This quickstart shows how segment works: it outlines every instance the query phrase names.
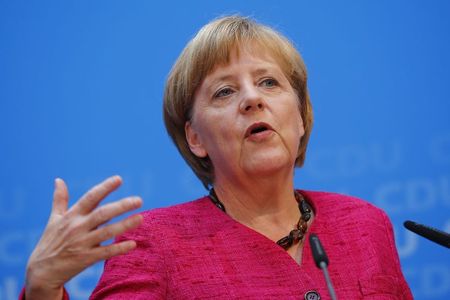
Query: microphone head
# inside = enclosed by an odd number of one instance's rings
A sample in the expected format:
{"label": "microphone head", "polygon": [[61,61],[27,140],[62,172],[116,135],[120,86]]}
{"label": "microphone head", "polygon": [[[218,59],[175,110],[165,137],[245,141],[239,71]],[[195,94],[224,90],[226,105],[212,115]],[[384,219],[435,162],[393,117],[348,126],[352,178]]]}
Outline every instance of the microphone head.
{"label": "microphone head", "polygon": [[325,266],[328,266],[329,262],[328,258],[322,245],[317,235],[313,233],[311,233],[309,237],[312,253],[316,266],[320,269],[322,269],[321,263],[325,263]]}
{"label": "microphone head", "polygon": [[409,220],[404,222],[404,227],[413,232],[425,238],[443,246],[447,248],[450,248],[450,234],[446,232],[421,224],[411,221],[410,222]]}

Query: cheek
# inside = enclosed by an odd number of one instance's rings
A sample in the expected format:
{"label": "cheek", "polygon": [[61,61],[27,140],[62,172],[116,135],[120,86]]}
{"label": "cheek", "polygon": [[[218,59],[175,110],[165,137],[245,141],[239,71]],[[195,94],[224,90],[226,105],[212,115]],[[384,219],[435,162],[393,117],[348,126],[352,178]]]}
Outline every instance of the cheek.
{"label": "cheek", "polygon": [[304,134],[305,133],[303,120],[301,114],[299,103],[297,99],[295,99],[295,108],[294,108],[291,110],[296,112],[295,117],[295,124],[297,124],[297,129],[300,136],[300,139]]}
{"label": "cheek", "polygon": [[304,135],[305,132],[303,122],[301,115],[300,108],[299,109],[297,100],[294,100],[291,104],[286,110],[286,119],[284,120],[289,120],[289,123],[292,124],[292,130],[295,134],[297,136],[300,138]]}
{"label": "cheek", "polygon": [[291,150],[293,155],[297,158],[299,154],[299,149],[302,137],[303,137],[305,132],[302,119],[299,112],[299,115],[295,117],[292,121],[292,124],[296,124],[292,126],[292,146]]}
{"label": "cheek", "polygon": [[299,111],[298,115],[292,117],[291,125],[292,124],[293,124],[291,128],[292,132],[292,151],[296,153],[297,152],[300,145],[300,142],[305,133],[303,122]]}
{"label": "cheek", "polygon": [[294,125],[295,123],[296,128],[302,132],[303,132],[303,121],[301,116],[301,112],[300,103],[297,94],[293,91],[292,91],[288,93],[287,92],[285,100],[284,105],[285,120],[290,120]]}
{"label": "cheek", "polygon": [[203,144],[206,146],[207,150],[211,151],[215,148],[228,148],[236,140],[236,136],[232,133],[234,132],[231,124],[223,119],[223,117],[218,116],[213,118],[208,117],[201,120],[202,124],[199,130]]}

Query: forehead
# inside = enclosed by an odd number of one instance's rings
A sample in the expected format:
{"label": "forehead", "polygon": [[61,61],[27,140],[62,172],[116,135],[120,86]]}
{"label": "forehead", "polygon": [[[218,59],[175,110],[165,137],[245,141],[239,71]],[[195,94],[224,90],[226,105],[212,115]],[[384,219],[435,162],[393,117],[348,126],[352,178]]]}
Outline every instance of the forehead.
{"label": "forehead", "polygon": [[255,73],[263,73],[269,71],[277,71],[282,72],[282,68],[279,61],[269,50],[257,45],[249,45],[251,46],[233,48],[230,52],[225,62],[217,63],[201,82],[206,83],[212,80],[215,80],[219,78],[226,77],[230,72],[237,71],[242,67],[248,68]]}

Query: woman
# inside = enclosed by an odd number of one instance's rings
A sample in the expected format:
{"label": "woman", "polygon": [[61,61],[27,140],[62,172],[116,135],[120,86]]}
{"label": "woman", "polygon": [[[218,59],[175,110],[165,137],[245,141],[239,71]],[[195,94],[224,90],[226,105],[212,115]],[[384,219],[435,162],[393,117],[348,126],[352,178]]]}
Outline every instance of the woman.
{"label": "woman", "polygon": [[[210,195],[185,204],[145,212],[115,224],[96,228],[113,217],[139,207],[142,202],[139,198],[130,198],[96,208],[101,199],[120,185],[120,177],[112,177],[91,190],[71,208],[67,210],[67,188],[61,179],[56,180],[54,204],[48,227],[30,259],[27,270],[26,299],[60,299],[67,296],[63,289],[64,283],[91,264],[106,258],[104,273],[91,298],[142,299],[164,298],[177,299],[205,298],[226,299],[242,298],[255,299],[297,299],[318,296],[327,297],[326,285],[321,272],[314,265],[307,240],[308,235],[313,232],[319,235],[331,261],[329,269],[338,299],[376,298],[391,299],[413,299],[402,274],[389,220],[382,211],[365,202],[351,197],[330,193],[295,190],[293,185],[294,167],[303,165],[307,145],[312,126],[312,112],[307,87],[306,69],[299,54],[288,40],[272,29],[245,18],[233,16],[218,19],[204,26],[185,48],[175,64],[168,78],[164,98],[164,116],[167,129],[180,152],[206,188],[210,189]],[[116,244],[100,247],[101,242],[117,235]]]}

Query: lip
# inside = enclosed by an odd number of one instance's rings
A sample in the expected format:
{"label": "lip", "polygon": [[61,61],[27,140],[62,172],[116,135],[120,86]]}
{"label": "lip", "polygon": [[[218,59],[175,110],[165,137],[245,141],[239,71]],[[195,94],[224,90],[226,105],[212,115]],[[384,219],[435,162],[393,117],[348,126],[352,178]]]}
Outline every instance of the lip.
{"label": "lip", "polygon": [[[249,126],[245,132],[245,138],[247,138],[252,135],[252,131],[260,127],[264,127],[267,129],[261,132],[269,131],[273,131],[272,125],[271,127],[270,124],[263,122],[256,122]],[[256,134],[258,134],[257,132]]]}

